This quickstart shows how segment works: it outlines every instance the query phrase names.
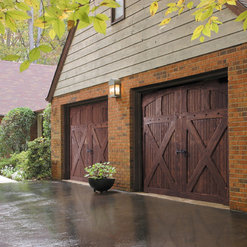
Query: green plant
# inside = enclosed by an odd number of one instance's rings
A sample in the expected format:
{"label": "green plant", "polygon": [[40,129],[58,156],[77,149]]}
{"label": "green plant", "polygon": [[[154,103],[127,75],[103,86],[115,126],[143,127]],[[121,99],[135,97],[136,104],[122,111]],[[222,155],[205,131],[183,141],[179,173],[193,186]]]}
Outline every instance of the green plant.
{"label": "green plant", "polygon": [[16,170],[12,165],[7,165],[9,166],[5,166],[5,167],[1,169],[1,174],[6,177],[8,178],[12,178],[12,174],[14,174]]}
{"label": "green plant", "polygon": [[47,179],[51,178],[51,159],[50,154],[51,156],[50,145],[50,140],[46,138],[40,137],[36,139],[35,140],[28,143],[28,149],[27,154],[28,162],[22,167],[24,171],[26,179],[34,179],[32,178],[41,179]]}
{"label": "green plant", "polygon": [[86,177],[99,179],[106,178],[113,178],[113,176],[116,172],[116,168],[110,165],[109,166],[110,162],[106,162],[102,163],[96,163],[91,166],[85,168],[85,171],[88,173],[84,176]]}
{"label": "green plant", "polygon": [[22,151],[27,149],[27,142],[29,141],[30,137],[30,128],[35,118],[35,115],[30,108],[15,108],[7,113],[7,114],[3,119],[1,123],[0,130],[0,152],[3,156],[5,155],[6,156],[12,153],[18,153]]}
{"label": "green plant", "polygon": [[46,108],[43,113],[43,120],[44,118],[43,125],[43,133],[44,137],[49,138],[47,139],[51,139],[51,104],[49,104]]}
{"label": "green plant", "polygon": [[23,180],[26,178],[23,169],[27,164],[28,163],[28,159],[27,157],[28,153],[27,151],[23,151],[20,153],[16,153],[12,154],[9,158],[2,158],[0,161],[0,174],[9,178],[11,178],[15,180]]}

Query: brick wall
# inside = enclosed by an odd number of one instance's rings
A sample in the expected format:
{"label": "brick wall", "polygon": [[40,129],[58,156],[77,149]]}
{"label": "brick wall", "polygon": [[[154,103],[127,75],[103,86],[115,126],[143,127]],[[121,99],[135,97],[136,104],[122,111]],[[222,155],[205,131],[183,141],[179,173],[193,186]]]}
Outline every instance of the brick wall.
{"label": "brick wall", "polygon": [[[126,77],[121,79],[122,85],[122,97],[118,99],[112,98],[108,98],[108,124],[109,128],[108,132],[109,148],[108,158],[118,169],[115,188],[126,190],[132,190],[131,182],[131,167],[133,167],[133,158],[135,154],[132,151],[131,143],[133,143],[133,132],[131,119],[133,119],[131,107],[130,89],[157,83],[165,83],[172,80],[225,68],[228,68],[228,84],[229,106],[228,118],[229,124],[229,175],[230,197],[230,209],[237,210],[247,211],[247,89],[247,43],[240,46],[234,47],[180,62]],[[108,82],[104,84],[74,92],[63,96],[55,97],[52,102],[52,156],[53,178],[58,179],[63,178],[64,160],[63,161],[64,129],[64,105],[89,99],[107,95],[108,93]]]}

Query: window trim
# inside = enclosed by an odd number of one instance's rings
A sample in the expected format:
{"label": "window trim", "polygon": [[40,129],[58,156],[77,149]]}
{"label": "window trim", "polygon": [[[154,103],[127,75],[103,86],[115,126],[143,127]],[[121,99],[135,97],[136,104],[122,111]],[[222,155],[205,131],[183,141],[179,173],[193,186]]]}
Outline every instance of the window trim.
{"label": "window trim", "polygon": [[111,24],[113,25],[119,22],[124,19],[125,19],[125,0],[123,0],[123,7],[122,5],[123,11],[123,15],[116,19],[114,19],[115,17],[115,8],[112,8],[111,11]]}

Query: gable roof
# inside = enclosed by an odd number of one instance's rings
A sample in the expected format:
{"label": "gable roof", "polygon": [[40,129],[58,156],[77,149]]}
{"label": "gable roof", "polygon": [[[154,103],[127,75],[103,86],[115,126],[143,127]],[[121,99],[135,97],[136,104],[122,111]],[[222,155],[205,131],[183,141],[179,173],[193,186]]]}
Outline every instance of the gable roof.
{"label": "gable roof", "polygon": [[65,62],[67,56],[73,39],[77,28],[78,22],[77,22],[76,26],[73,27],[69,32],[62,52],[56,69],[55,74],[52,81],[49,91],[47,95],[46,100],[49,102],[51,102],[58,82]]}
{"label": "gable roof", "polygon": [[[46,98],[47,102],[51,102],[55,92],[60,76],[62,72],[63,67],[67,56],[72,42],[75,34],[78,23],[77,24],[77,25],[70,30],[67,37],[66,42],[63,49],[54,77],[48,94]],[[230,5],[227,4],[227,7],[233,12],[237,15],[238,15],[244,11],[247,10],[247,0],[237,0],[237,4],[236,6]]]}
{"label": "gable roof", "polygon": [[47,105],[45,98],[48,92],[55,70],[56,66],[43,65],[37,64],[31,64],[29,68],[23,72],[19,72],[20,63],[5,61],[0,61],[0,72],[1,70],[0,79],[0,116],[2,116],[9,112],[8,111],[17,107],[28,107],[35,111],[39,111],[44,109]]}

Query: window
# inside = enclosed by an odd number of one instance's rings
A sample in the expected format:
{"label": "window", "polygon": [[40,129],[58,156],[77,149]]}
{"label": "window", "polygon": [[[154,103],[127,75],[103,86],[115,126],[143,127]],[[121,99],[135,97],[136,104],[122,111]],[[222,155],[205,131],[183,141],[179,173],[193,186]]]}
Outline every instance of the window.
{"label": "window", "polygon": [[124,0],[114,0],[121,6],[117,8],[113,8],[112,11],[112,16],[111,20],[112,24],[113,24],[125,18],[125,7]]}

